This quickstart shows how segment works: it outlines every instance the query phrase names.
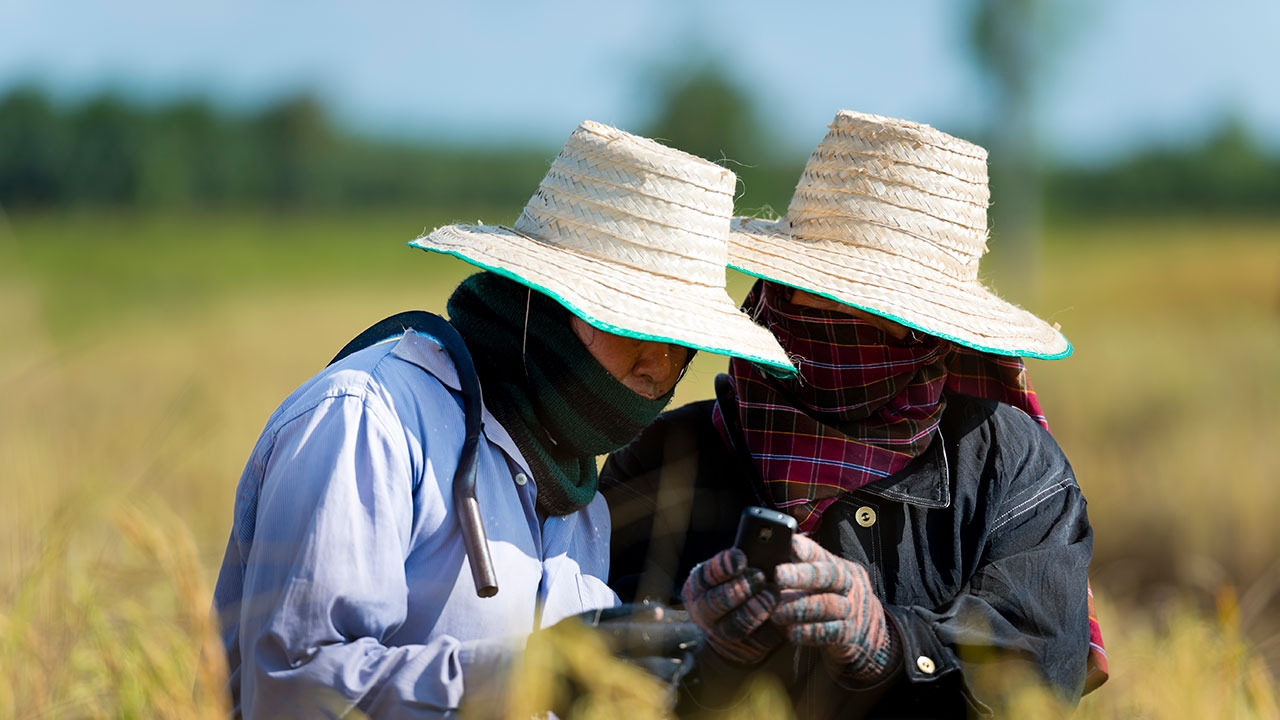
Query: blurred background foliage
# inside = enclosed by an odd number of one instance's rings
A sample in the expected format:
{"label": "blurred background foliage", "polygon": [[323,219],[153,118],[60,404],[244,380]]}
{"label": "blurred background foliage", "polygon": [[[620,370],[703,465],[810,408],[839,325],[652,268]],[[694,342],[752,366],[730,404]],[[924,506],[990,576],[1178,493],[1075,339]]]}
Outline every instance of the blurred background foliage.
{"label": "blurred background foliage", "polygon": [[321,104],[310,96],[285,98],[253,114],[229,114],[200,98],[161,106],[145,106],[116,95],[106,95],[67,106],[55,105],[37,86],[12,89],[0,101],[0,203],[12,211],[93,207],[137,208],[146,210],[268,208],[280,210],[420,204],[447,206],[460,204],[521,205],[546,170],[547,148],[494,148],[459,150],[444,144],[433,147],[359,137],[336,127]]}
{"label": "blurred background foliage", "polygon": [[[559,147],[459,147],[450,143],[429,144],[362,136],[336,125],[317,98],[304,95],[283,99],[256,112],[234,114],[198,98],[156,106],[109,94],[69,103],[56,103],[37,86],[12,88],[0,96],[0,206],[14,212],[95,207],[158,210],[264,208],[284,210],[384,207],[522,206]],[[1051,220],[1165,212],[1280,217],[1280,154],[1269,152],[1238,120],[1230,119],[1196,144],[1141,148],[1126,156],[1072,165],[1068,158],[1049,165],[1035,158],[1045,186],[1043,200]],[[741,177],[739,208],[785,210],[804,158],[782,157],[751,96],[722,69],[708,63],[662,79],[653,119],[642,127],[627,129],[724,164]],[[980,144],[999,132],[958,133]],[[1002,198],[999,178],[993,178],[993,197]]]}

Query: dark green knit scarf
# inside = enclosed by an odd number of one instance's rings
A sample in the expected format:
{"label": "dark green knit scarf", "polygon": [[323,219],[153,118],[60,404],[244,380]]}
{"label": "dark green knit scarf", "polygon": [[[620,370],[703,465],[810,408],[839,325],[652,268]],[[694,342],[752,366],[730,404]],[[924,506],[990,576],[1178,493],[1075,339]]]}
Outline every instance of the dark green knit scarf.
{"label": "dark green knit scarf", "polygon": [[670,400],[673,392],[650,401],[619,382],[595,360],[573,331],[568,310],[547,295],[491,272],[481,272],[464,280],[446,303],[450,321],[462,336],[472,356],[480,378],[485,405],[511,436],[538,480],[538,506],[549,515],[565,515],[585,507],[596,494],[598,483],[596,456],[621,448],[657,417]]}

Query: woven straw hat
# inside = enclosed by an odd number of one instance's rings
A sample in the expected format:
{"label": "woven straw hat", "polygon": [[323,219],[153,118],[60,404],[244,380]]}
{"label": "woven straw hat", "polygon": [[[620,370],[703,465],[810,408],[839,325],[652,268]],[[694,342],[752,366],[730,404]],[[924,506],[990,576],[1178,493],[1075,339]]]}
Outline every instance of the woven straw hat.
{"label": "woven straw hat", "polygon": [[702,159],[589,120],[575,130],[513,226],[447,225],[411,242],[411,246],[448,254],[508,277],[554,297],[584,321],[607,332],[644,340],[674,343],[742,358],[791,373],[795,369],[774,337],[741,311],[725,290],[727,246],[736,180],[733,172]]}
{"label": "woven straw hat", "polygon": [[752,275],[790,285],[887,318],[935,336],[989,353],[1051,359],[1069,356],[1073,347],[1055,327],[996,296],[978,280],[979,259],[986,252],[988,196],[986,150],[925,125],[896,119],[841,110],[808,161],[785,216],[777,221],[736,218],[730,238],[730,266]]}

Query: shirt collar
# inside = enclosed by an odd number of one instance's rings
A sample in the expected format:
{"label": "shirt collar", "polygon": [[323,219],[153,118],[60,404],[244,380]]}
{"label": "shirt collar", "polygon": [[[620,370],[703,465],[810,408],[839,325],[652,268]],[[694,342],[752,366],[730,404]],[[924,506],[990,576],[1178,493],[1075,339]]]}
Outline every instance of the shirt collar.
{"label": "shirt collar", "polygon": [[[430,374],[446,387],[455,392],[461,392],[457,371],[449,355],[435,339],[428,335],[409,330],[400,339],[390,353],[420,368]],[[532,478],[532,471],[507,432],[485,406],[482,413],[483,434],[500,449],[527,474]]]}

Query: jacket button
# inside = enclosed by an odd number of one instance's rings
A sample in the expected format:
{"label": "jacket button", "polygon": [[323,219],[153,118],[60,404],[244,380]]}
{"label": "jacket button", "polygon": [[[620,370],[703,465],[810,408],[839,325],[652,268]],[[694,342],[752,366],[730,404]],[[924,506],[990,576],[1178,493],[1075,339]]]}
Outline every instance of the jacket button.
{"label": "jacket button", "polygon": [[918,669],[925,674],[932,674],[936,670],[934,660],[926,656],[919,656],[916,662]]}
{"label": "jacket button", "polygon": [[528,482],[528,478],[526,474],[522,472],[520,472],[515,475],[514,479],[517,484],[523,486]]}
{"label": "jacket button", "polygon": [[870,527],[876,523],[876,514],[875,510],[867,506],[863,506],[856,511],[855,517],[858,524],[863,527]]}

